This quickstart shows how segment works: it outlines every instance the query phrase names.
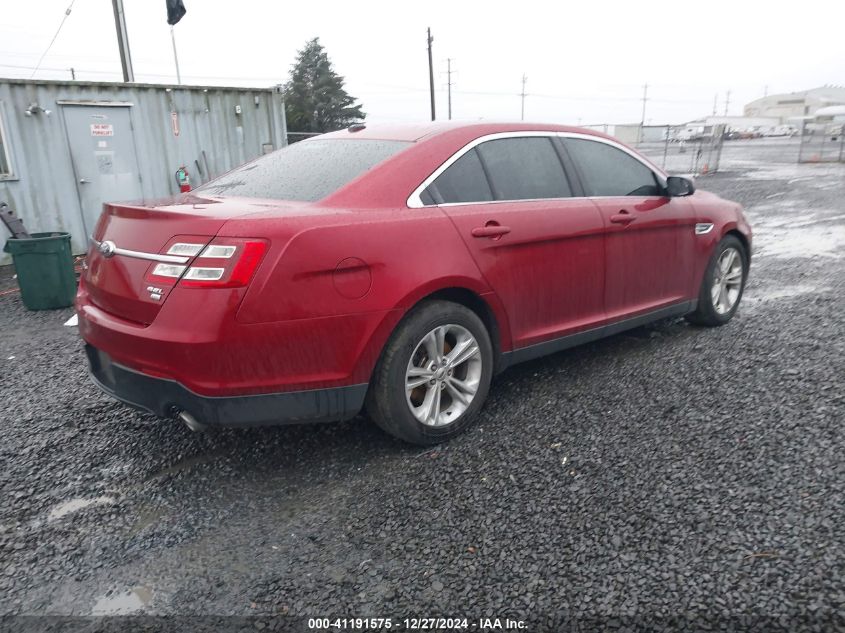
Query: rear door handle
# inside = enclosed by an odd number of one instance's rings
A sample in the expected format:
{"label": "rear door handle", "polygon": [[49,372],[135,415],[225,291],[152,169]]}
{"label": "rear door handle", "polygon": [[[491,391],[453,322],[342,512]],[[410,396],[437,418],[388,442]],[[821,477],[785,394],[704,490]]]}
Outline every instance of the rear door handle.
{"label": "rear door handle", "polygon": [[483,227],[476,227],[471,230],[472,236],[478,238],[495,238],[503,236],[511,231],[509,227],[496,224],[489,224]]}
{"label": "rear door handle", "polygon": [[617,214],[612,215],[610,218],[610,223],[618,224],[627,225],[634,221],[635,221],[636,217],[632,215],[627,211],[623,209]]}

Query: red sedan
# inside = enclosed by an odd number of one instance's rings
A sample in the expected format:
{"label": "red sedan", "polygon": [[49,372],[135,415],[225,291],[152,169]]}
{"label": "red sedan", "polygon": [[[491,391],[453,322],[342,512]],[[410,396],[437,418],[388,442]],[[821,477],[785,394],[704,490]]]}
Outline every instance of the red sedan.
{"label": "red sedan", "polygon": [[666,174],[635,151],[600,133],[555,125],[503,124],[397,126],[356,126],[299,143],[248,163],[177,199],[151,204],[107,204],[97,226],[77,299],[80,326],[95,383],[115,398],[163,417],[180,418],[192,428],[338,420],[366,411],[384,429],[409,442],[430,445],[465,429],[484,403],[493,375],[511,365],[664,318],[683,315],[693,323],[712,326],[728,323],[738,308],[749,269],[752,233],[739,205],[695,189],[691,181]]}

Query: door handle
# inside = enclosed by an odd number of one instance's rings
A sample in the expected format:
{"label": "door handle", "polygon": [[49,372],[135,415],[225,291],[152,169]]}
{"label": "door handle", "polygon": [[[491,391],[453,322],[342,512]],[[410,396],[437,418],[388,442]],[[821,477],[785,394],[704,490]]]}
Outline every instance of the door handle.
{"label": "door handle", "polygon": [[612,215],[610,218],[610,223],[618,224],[627,225],[636,220],[636,217],[632,215],[626,210],[623,209],[617,214]]}
{"label": "door handle", "polygon": [[80,184],[90,184],[90,181],[84,178],[80,178],[79,181]]}
{"label": "door handle", "polygon": [[471,230],[472,236],[478,238],[499,238],[512,230],[509,227],[496,224],[489,223],[483,227],[476,227]]}

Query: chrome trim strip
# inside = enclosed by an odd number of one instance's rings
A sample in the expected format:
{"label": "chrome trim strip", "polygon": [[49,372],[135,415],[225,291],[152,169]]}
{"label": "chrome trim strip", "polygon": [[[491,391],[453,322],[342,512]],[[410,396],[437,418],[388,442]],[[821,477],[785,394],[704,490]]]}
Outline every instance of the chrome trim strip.
{"label": "chrome trim strip", "polygon": [[138,259],[167,263],[184,264],[188,262],[190,258],[183,256],[177,256],[142,252],[116,247],[115,250],[115,254]]}
{"label": "chrome trim strip", "polygon": [[714,223],[697,223],[695,226],[695,235],[703,235],[711,232],[714,227]]}
{"label": "chrome trim strip", "polygon": [[[163,254],[142,252],[118,247],[115,246],[113,254],[138,259],[157,262],[179,264],[185,264],[189,262],[190,257],[167,255]],[[94,238],[90,238],[91,243],[95,248],[99,249],[101,243]]]}
{"label": "chrome trim strip", "polygon": [[[589,134],[570,132],[540,131],[517,131],[490,134],[474,139],[457,151],[444,162],[415,189],[406,201],[407,207],[412,208],[455,206],[460,205],[464,206],[505,202],[524,202],[528,200],[503,200],[460,203],[445,203],[438,205],[424,205],[421,200],[420,195],[429,185],[464,154],[475,147],[487,141],[509,138],[534,137],[552,137],[585,139],[609,145],[626,153],[654,172],[660,182],[665,186],[667,174],[646,159],[620,143],[609,139]],[[560,199],[574,199],[599,198],[592,196],[574,196]]]}

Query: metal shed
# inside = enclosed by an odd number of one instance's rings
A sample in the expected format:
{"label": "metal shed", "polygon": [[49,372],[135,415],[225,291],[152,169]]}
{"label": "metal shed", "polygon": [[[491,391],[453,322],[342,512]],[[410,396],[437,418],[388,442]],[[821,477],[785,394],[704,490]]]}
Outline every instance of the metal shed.
{"label": "metal shed", "polygon": [[[240,164],[286,144],[286,126],[282,96],[277,88],[259,89],[140,84],[74,82],[10,79],[0,79],[0,198],[18,212],[30,232],[60,230],[71,233],[74,253],[84,252],[104,201],[151,200],[180,192],[174,173],[185,166],[194,187]],[[6,232],[0,229],[0,250],[6,241]],[[8,256],[0,255],[0,264],[8,262]]]}

